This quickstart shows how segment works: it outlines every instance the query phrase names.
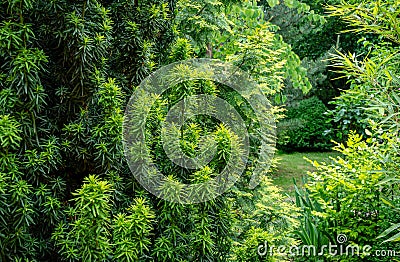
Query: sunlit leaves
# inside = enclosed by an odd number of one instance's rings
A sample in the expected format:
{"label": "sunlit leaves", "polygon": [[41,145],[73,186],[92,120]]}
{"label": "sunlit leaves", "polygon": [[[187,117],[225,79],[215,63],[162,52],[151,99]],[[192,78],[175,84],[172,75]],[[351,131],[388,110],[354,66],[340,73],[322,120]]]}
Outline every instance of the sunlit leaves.
{"label": "sunlit leaves", "polygon": [[348,29],[349,32],[368,32],[377,34],[397,44],[400,44],[400,30],[398,26],[400,22],[399,16],[400,12],[400,2],[394,0],[384,1],[368,1],[358,4],[350,4],[345,2],[341,5],[335,6],[329,6],[328,10],[331,16],[339,16],[353,28]]}
{"label": "sunlit leaves", "polygon": [[34,34],[31,28],[31,25],[29,24],[18,23],[9,21],[3,21],[0,25],[0,55],[11,54],[12,51],[15,51],[26,47],[28,42],[34,38]]}
{"label": "sunlit leaves", "polygon": [[264,93],[268,95],[274,95],[282,90],[283,86],[283,82],[286,78],[291,80],[295,88],[301,89],[303,92],[307,92],[311,87],[306,75],[306,70],[301,67],[299,58],[291,49],[289,45],[283,42],[282,38],[274,33],[277,28],[263,19],[263,13],[262,8],[248,3],[240,7],[233,7],[231,12],[227,14],[227,18],[231,20],[230,26],[219,34],[217,40],[213,40],[216,47],[215,57],[229,61],[250,73],[259,84]]}
{"label": "sunlit leaves", "polygon": [[20,135],[19,123],[12,117],[8,115],[1,115],[0,118],[0,144],[3,152],[6,151],[7,153],[8,149],[17,149],[19,146],[19,142],[23,139]]}
{"label": "sunlit leaves", "polygon": [[177,2],[177,14],[175,20],[177,27],[181,36],[190,40],[192,45],[198,50],[204,52],[207,45],[211,42],[218,32],[220,30],[226,30],[229,24],[229,21],[223,11],[223,2],[216,0],[208,0],[196,1],[182,0]]}
{"label": "sunlit leaves", "polygon": [[[318,163],[310,161],[318,171],[309,173],[309,180],[307,187],[311,194],[311,198],[321,204],[323,215],[329,225],[324,228],[320,227],[320,230],[327,230],[331,236],[341,232],[346,232],[350,240],[360,245],[368,244],[372,246],[376,245],[375,239],[390,221],[398,221],[391,210],[389,201],[383,201],[383,199],[393,199],[395,192],[390,189],[390,183],[384,183],[385,178],[391,177],[393,173],[398,171],[395,137],[389,134],[378,135],[374,129],[375,136],[364,141],[361,135],[351,132],[346,144],[338,144],[334,149],[344,154],[335,158],[329,163]],[[378,243],[379,248],[383,247]]]}
{"label": "sunlit leaves", "polygon": [[395,1],[380,1],[376,2],[368,2],[358,5],[344,4],[340,6],[332,6],[328,8],[333,16],[339,16],[354,27],[348,31],[373,33],[378,35],[383,40],[387,40],[377,44],[369,43],[368,41],[364,41],[366,47],[371,51],[361,59],[357,54],[344,54],[340,52],[333,56],[332,61],[337,70],[349,79],[352,89],[359,93],[359,96],[363,96],[366,103],[362,108],[363,112],[370,119],[380,123],[385,130],[389,131],[395,129],[399,130],[398,119],[398,102],[395,97],[399,90],[400,83],[397,76],[399,72],[399,44],[398,37],[399,33],[397,29],[398,22],[398,18],[394,17],[399,11],[399,3]]}
{"label": "sunlit leaves", "polygon": [[111,208],[109,200],[111,195],[112,189],[107,182],[98,180],[95,176],[89,176],[81,189],[74,193],[76,197],[74,211],[76,218],[70,225],[60,225],[53,236],[62,253],[68,256],[73,255],[74,259],[82,258],[88,261],[95,261],[104,260],[108,257],[108,253],[111,252],[111,246],[108,239],[110,235],[109,229],[110,209]]}
{"label": "sunlit leaves", "polygon": [[71,221],[69,225],[61,224],[56,228],[53,237],[61,251],[66,257],[70,257],[76,259],[84,257],[88,261],[96,261],[111,258],[121,261],[138,261],[144,253],[148,252],[151,242],[149,237],[152,227],[152,222],[154,215],[144,199],[135,199],[131,206],[126,210],[126,213],[119,213],[114,216],[111,213],[111,193],[114,190],[108,182],[99,180],[96,176],[89,176],[82,187],[74,193],[76,202],[73,208],[75,215],[74,221]]}

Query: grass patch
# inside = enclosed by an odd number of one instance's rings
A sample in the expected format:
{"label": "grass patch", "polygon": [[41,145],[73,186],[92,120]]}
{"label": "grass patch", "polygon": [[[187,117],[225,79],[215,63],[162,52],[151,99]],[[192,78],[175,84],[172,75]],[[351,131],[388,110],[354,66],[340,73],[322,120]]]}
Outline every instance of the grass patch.
{"label": "grass patch", "polygon": [[276,157],[281,159],[278,165],[276,170],[272,173],[272,177],[274,184],[282,188],[284,192],[290,195],[294,195],[293,178],[294,178],[299,186],[303,185],[302,184],[302,177],[306,176],[308,171],[315,171],[315,169],[310,163],[306,161],[303,157],[307,157],[311,160],[315,160],[318,162],[325,162],[330,163],[332,160],[328,157],[335,157],[341,154],[335,151],[333,152],[303,152],[287,153],[277,152]]}

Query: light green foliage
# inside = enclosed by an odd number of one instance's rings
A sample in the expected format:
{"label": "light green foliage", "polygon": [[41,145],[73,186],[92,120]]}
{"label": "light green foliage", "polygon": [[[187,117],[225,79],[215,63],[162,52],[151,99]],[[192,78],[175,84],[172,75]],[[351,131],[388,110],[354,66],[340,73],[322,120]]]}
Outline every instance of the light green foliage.
{"label": "light green foliage", "polygon": [[400,11],[400,3],[395,0],[387,0],[383,1],[366,1],[362,3],[351,3],[343,2],[341,5],[328,7],[327,9],[332,16],[339,16],[353,28],[348,29],[349,32],[365,32],[377,34],[386,39],[395,43],[400,44],[398,25],[400,21],[398,15]]}
{"label": "light green foliage", "polygon": [[286,198],[278,187],[274,186],[269,178],[264,177],[254,195],[250,194],[239,193],[239,201],[243,206],[243,211],[240,211],[235,224],[237,228],[235,236],[236,241],[233,244],[233,248],[232,261],[289,261],[289,258],[284,254],[269,254],[269,250],[265,256],[261,256],[256,252],[261,244],[264,252],[264,243],[267,242],[269,247],[274,246],[276,247],[281,245],[288,248],[298,243],[294,238],[294,231],[299,224],[297,219],[299,210],[295,207],[293,203],[288,202]]}
{"label": "light green foliage", "polygon": [[265,93],[269,95],[274,95],[280,92],[283,86],[283,80],[289,78],[296,88],[300,89],[305,92],[312,88],[306,76],[306,70],[300,66],[300,61],[296,54],[293,53],[289,45],[284,42],[280,36],[273,33],[278,28],[264,20],[263,10],[254,4],[248,3],[241,7],[234,5],[228,16],[232,24],[230,30],[225,32],[219,36],[215,42],[215,57],[232,62],[239,67],[250,72]]}
{"label": "light green foliage", "polygon": [[174,62],[181,61],[189,59],[193,57],[193,50],[189,40],[184,38],[178,38],[172,47],[170,53],[169,58],[171,62]]}
{"label": "light green foliage", "polygon": [[201,54],[205,53],[207,47],[216,36],[219,30],[226,30],[230,24],[224,12],[225,7],[223,1],[215,0],[203,0],[199,1],[181,0],[176,2],[178,3],[176,7],[178,11],[174,21],[176,24],[176,28],[181,36],[190,40],[196,51]]}
{"label": "light green foliage", "polygon": [[108,239],[110,235],[108,221],[110,218],[110,203],[111,189],[109,184],[104,181],[98,181],[95,176],[90,176],[86,179],[86,183],[74,194],[76,203],[72,210],[67,211],[74,216],[70,218],[71,222],[66,225],[60,224],[56,229],[53,235],[56,245],[60,245],[60,252],[70,261],[81,259],[88,261],[104,261],[111,252],[111,246]]}
{"label": "light green foliage", "polygon": [[398,197],[388,183],[381,183],[385,179],[394,175],[398,172],[397,157],[395,149],[396,145],[392,136],[385,134],[375,137],[368,138],[367,141],[363,141],[361,136],[351,132],[347,141],[347,145],[338,144],[334,149],[344,154],[336,158],[332,164],[321,163],[310,161],[318,171],[309,173],[309,179],[306,187],[310,191],[311,199],[319,204],[322,210],[312,214],[330,224],[319,224],[319,229],[327,232],[334,240],[337,234],[343,233],[347,235],[349,243],[355,243],[359,245],[370,245],[375,249],[380,249],[384,247],[374,239],[391,223],[398,221],[398,217],[393,215],[388,200]]}
{"label": "light green foliage", "polygon": [[84,185],[74,195],[75,204],[68,212],[70,216],[67,223],[62,223],[58,225],[53,234],[53,239],[64,257],[70,261],[103,261],[107,260],[128,261],[138,261],[148,250],[151,243],[149,236],[152,226],[152,222],[154,215],[146,204],[143,199],[135,199],[131,206],[126,210],[126,213],[118,213],[113,217],[111,211],[112,205],[111,198],[113,189],[110,184],[105,181],[101,181],[94,176],[89,176],[85,181]]}
{"label": "light green foliage", "polygon": [[368,55],[361,60],[354,54],[345,54],[338,52],[333,59],[334,65],[339,71],[349,79],[352,89],[357,91],[363,100],[367,102],[364,106],[362,114],[368,114],[369,118],[382,124],[385,130],[397,129],[398,109],[398,103],[400,100],[398,96],[399,81],[397,76],[399,72],[399,42],[395,39],[398,39],[399,32],[393,28],[397,27],[398,23],[398,19],[395,14],[399,8],[397,2],[393,1],[380,1],[376,2],[367,2],[363,4],[356,5],[347,4],[340,6],[333,6],[329,8],[333,16],[340,16],[353,27],[350,31],[363,32],[369,32],[377,34],[382,39],[381,43],[375,44],[365,40],[363,43],[370,51]]}
{"label": "light green foliage", "polygon": [[151,239],[151,232],[153,228],[154,213],[148,205],[145,200],[141,198],[137,198],[127,210],[127,213],[119,213],[114,217],[112,226],[114,249],[115,251],[114,256],[117,261],[131,261],[146,260],[145,254],[150,253]]}
{"label": "light green foliage", "polygon": [[4,150],[8,151],[8,149],[14,150],[18,148],[19,144],[19,143],[22,139],[21,135],[20,137],[19,123],[17,122],[8,115],[1,115],[0,118],[0,125],[1,131],[0,138],[1,148]]}

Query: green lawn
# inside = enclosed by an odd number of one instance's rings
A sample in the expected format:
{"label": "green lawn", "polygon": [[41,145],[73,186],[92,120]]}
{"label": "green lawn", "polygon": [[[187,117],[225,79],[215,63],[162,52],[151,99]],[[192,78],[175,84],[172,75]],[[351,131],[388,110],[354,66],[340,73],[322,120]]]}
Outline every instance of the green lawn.
{"label": "green lawn", "polygon": [[277,185],[283,188],[284,192],[292,195],[294,190],[293,183],[293,178],[295,178],[298,185],[301,185],[302,179],[303,176],[307,175],[307,171],[311,171],[315,170],[312,165],[302,157],[306,157],[311,160],[315,160],[318,162],[330,162],[330,156],[334,157],[339,155],[341,153],[335,152],[309,152],[299,153],[298,152],[289,154],[285,153],[277,153],[276,157],[281,159],[279,162],[277,170],[273,171],[272,177],[275,185]]}

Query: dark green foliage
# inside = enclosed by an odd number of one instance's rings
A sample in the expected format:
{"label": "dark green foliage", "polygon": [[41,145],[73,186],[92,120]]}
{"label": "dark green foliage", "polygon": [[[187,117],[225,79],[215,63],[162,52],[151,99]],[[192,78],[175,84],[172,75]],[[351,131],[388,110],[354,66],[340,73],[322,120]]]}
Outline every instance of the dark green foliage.
{"label": "dark green foliage", "polygon": [[335,86],[331,80],[332,75],[329,71],[329,58],[331,57],[331,53],[335,51],[333,47],[325,52],[322,56],[315,59],[308,57],[303,58],[301,62],[302,66],[307,70],[307,76],[312,86],[311,90],[306,94],[300,92],[300,90],[293,88],[292,84],[288,81],[286,88],[284,89],[284,93],[287,98],[286,105],[290,106],[294,103],[298,102],[301,100],[314,96],[318,97],[324,104],[329,106],[329,102],[336,96],[341,92]]}
{"label": "dark green foliage", "polygon": [[328,122],[329,118],[324,114],[327,110],[326,106],[316,97],[312,97],[301,101],[299,103],[287,108],[286,118],[278,124],[278,147],[283,150],[287,151],[298,150],[329,150],[332,146],[331,142],[332,136],[329,132],[331,128],[331,124]]}
{"label": "dark green foliage", "polygon": [[359,134],[365,134],[365,130],[369,127],[368,122],[368,115],[365,110],[365,106],[368,102],[367,96],[355,88],[348,90],[344,91],[341,95],[331,102],[331,104],[336,105],[334,109],[328,111],[328,116],[332,117],[333,125],[337,128],[333,130],[336,135],[336,139],[340,141],[345,141],[348,135],[351,131],[355,131]]}
{"label": "dark green foliage", "polygon": [[[141,211],[133,207],[143,205],[132,201],[132,196],[139,196],[144,193],[137,189],[134,195],[132,179],[124,163],[121,139],[122,110],[126,97],[121,88],[128,92],[163,59],[172,40],[172,30],[169,25],[171,15],[168,10],[168,4],[155,1],[140,1],[140,7],[134,1],[112,2],[88,1],[84,2],[62,1],[1,1],[0,6],[0,168],[0,190],[2,194],[0,201],[0,261],[26,259],[33,261],[56,261],[60,259],[94,261],[110,259],[135,261],[149,250],[150,241],[147,236],[152,227],[152,217],[142,225],[133,225],[129,230],[121,228],[114,220],[114,215],[121,211],[121,219],[134,224]],[[109,181],[105,182],[91,177],[89,185],[85,185],[80,189],[83,179],[90,174],[96,174]],[[112,239],[109,233],[113,224],[113,231],[119,231]],[[141,226],[143,233],[138,233],[136,226]],[[109,190],[99,190],[106,185]],[[78,195],[71,194],[78,188]],[[134,21],[139,24],[135,30]]]}
{"label": "dark green foliage", "polygon": [[[326,229],[329,227],[328,221],[321,217],[314,215],[324,211],[319,202],[311,196],[308,190],[297,186],[296,181],[294,181],[295,195],[296,206],[301,209],[300,226],[295,232],[295,233],[301,241],[302,244],[301,247],[306,246],[314,246],[317,250],[321,250],[324,245],[335,242],[334,237],[328,233]],[[311,257],[305,258],[299,258],[300,261],[319,261],[323,258],[323,254]],[[306,184],[306,180],[303,178],[303,184]]]}
{"label": "dark green foliage", "polygon": [[[273,27],[264,21],[255,29],[241,30],[248,26],[241,21],[255,25],[263,12],[256,5],[248,2],[231,9],[231,5],[240,1],[157,1],[153,0],[137,1],[72,1],[68,0],[50,1],[11,0],[0,2],[0,261],[228,261],[234,252],[232,237],[241,225],[241,219],[235,219],[238,214],[252,218],[251,224],[263,235],[269,223],[258,224],[252,216],[256,203],[267,201],[265,192],[261,198],[246,188],[253,166],[249,166],[246,175],[236,188],[215,200],[200,205],[179,205],[158,199],[148,193],[137,183],[127,166],[123,155],[121,131],[124,105],[138,84],[154,70],[168,63],[208,54],[219,39],[250,37],[245,46],[236,46],[237,42],[226,52],[218,53],[221,57],[239,64],[258,77],[268,95],[279,92],[283,79],[272,75],[294,76],[296,88],[306,90],[310,88],[298,58],[284,42],[273,33]],[[188,155],[196,154],[199,137],[209,135],[217,141],[217,155],[208,166],[195,172],[174,166],[166,157],[159,142],[161,121],[170,107],[185,96],[198,93],[217,94],[232,102],[236,108],[243,109],[242,115],[247,123],[253,123],[254,114],[233,91],[209,81],[194,81],[177,85],[160,102],[158,109],[146,123],[151,151],[172,184],[177,180],[195,183],[209,179],[219,172],[230,157],[229,151],[236,148],[237,137],[228,128],[211,118],[200,118],[184,126],[181,146]],[[261,136],[252,128],[251,163],[256,163]],[[235,245],[242,245],[248,235],[239,233]],[[275,224],[285,225],[287,217],[279,213],[280,218]],[[291,243],[291,238],[280,235],[279,243]],[[234,204],[241,197],[248,199],[246,205]],[[271,217],[281,208],[278,204],[271,212]],[[270,185],[264,183],[260,191],[269,189]],[[260,35],[269,41],[259,42]],[[276,194],[274,199],[282,199],[282,195]],[[242,53],[252,52],[249,56]]]}
{"label": "dark green foliage", "polygon": [[[357,42],[359,36],[353,34],[341,32],[346,29],[345,23],[340,18],[325,16],[325,23],[317,26],[316,30],[308,31],[309,33],[302,36],[304,38],[299,41],[291,42],[295,51],[301,58],[308,57],[311,59],[315,59],[321,56],[332,47],[340,48],[346,52],[353,52],[359,49]],[[327,5],[333,5],[342,3],[338,0],[302,0],[302,2],[310,6],[311,9],[317,14],[326,15],[327,11],[326,9]],[[351,0],[352,3],[359,3],[359,0]]]}
{"label": "dark green foliage", "polygon": [[314,10],[310,10],[310,6],[303,2],[291,1],[280,1],[279,4],[272,7],[265,7],[265,19],[278,27],[277,33],[279,33],[288,44],[295,45],[306,41],[310,34],[314,34],[321,30],[325,22],[325,17],[314,13]]}

